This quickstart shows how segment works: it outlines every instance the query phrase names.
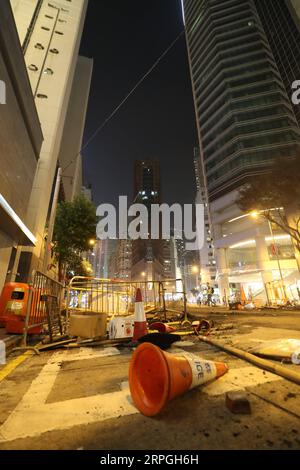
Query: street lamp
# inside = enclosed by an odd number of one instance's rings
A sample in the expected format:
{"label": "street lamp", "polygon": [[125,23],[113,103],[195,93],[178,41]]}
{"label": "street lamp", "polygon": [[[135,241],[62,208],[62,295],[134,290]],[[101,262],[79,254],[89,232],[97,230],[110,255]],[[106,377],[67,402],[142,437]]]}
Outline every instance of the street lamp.
{"label": "street lamp", "polygon": [[91,247],[95,246],[96,242],[96,240],[94,239],[90,239],[89,242],[88,242]]}

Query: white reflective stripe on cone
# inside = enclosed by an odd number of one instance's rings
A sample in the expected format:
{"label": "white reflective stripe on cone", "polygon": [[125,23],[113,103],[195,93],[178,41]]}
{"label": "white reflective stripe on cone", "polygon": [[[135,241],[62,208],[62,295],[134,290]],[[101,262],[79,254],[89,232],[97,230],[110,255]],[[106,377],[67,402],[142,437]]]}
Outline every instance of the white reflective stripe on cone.
{"label": "white reflective stripe on cone", "polygon": [[146,318],[144,310],[144,306],[143,303],[138,302],[140,303],[135,303],[135,316],[134,321],[137,322],[146,322]]}
{"label": "white reflective stripe on cone", "polygon": [[188,361],[190,365],[192,372],[192,382],[190,388],[191,389],[198,386],[208,382],[216,378],[217,374],[217,370],[214,362],[204,360],[196,356],[192,355],[183,355]]}

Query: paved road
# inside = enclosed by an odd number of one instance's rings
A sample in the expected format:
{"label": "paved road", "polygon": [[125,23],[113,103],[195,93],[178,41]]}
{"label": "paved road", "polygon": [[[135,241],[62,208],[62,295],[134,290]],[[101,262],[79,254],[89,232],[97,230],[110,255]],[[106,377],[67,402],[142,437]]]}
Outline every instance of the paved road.
{"label": "paved road", "polygon": [[[149,450],[172,449],[176,450],[229,449],[300,449],[300,387],[277,376],[261,370],[248,363],[192,338],[193,346],[176,345],[177,350],[187,350],[208,359],[227,362],[229,366],[229,373],[213,383],[191,391],[169,403],[165,410],[157,418],[146,418],[137,411],[131,400],[127,379],[128,369],[131,353],[128,349],[106,348],[89,349],[85,348],[44,353],[40,356],[31,356],[8,375],[0,384],[0,449],[70,449]],[[218,315],[218,321],[235,322],[234,329],[218,332],[218,339],[245,347],[253,341],[261,341],[279,336],[300,338],[300,315],[258,317],[233,315],[222,318]],[[229,390],[246,389],[252,408],[252,415],[234,415],[225,407],[225,393]]]}

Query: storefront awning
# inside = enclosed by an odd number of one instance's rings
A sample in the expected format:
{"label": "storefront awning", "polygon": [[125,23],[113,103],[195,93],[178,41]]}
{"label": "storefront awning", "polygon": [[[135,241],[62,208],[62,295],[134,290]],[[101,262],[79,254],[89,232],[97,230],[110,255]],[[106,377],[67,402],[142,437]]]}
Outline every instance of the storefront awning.
{"label": "storefront awning", "polygon": [[36,238],[26,226],[8,203],[4,197],[0,193],[0,230],[5,233],[14,240],[14,242],[20,245],[25,246],[35,246],[36,242]]}

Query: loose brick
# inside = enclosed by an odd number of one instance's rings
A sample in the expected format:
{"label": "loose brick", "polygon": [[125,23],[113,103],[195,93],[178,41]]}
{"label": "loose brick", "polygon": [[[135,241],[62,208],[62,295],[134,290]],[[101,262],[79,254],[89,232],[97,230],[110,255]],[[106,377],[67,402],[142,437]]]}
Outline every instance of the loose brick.
{"label": "loose brick", "polygon": [[251,414],[251,406],[249,401],[245,393],[243,392],[228,392],[226,395],[226,405],[227,407],[232,413],[237,414]]}

